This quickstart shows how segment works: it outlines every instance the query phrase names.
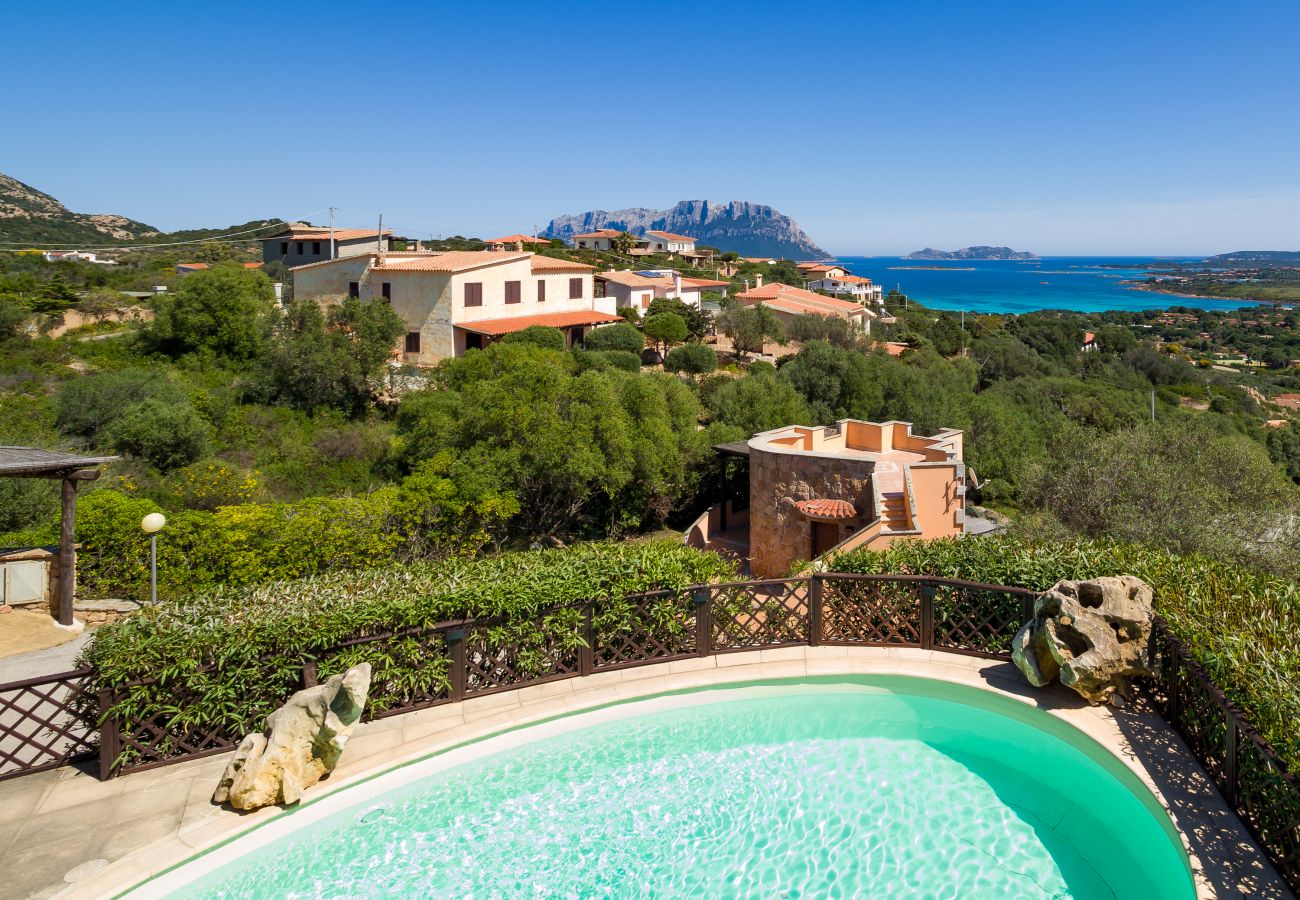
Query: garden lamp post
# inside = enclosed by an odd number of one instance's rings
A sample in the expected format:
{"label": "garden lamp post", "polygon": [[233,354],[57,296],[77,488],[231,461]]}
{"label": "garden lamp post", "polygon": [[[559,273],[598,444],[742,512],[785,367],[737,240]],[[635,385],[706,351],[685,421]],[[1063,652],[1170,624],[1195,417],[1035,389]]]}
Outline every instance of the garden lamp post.
{"label": "garden lamp post", "polygon": [[141,527],[144,532],[150,535],[151,549],[151,564],[150,595],[151,603],[156,605],[157,597],[157,534],[166,524],[166,519],[163,514],[154,512],[147,515],[141,520]]}

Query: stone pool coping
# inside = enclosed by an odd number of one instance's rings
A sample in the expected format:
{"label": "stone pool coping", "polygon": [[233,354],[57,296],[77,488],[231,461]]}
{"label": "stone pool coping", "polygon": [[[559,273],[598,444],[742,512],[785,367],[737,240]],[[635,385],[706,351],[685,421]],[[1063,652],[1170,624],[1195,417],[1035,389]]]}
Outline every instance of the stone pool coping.
{"label": "stone pool coping", "polygon": [[[359,726],[331,778],[307,792],[306,801],[314,801],[431,754],[529,724],[614,703],[680,690],[765,680],[844,674],[907,675],[981,688],[1033,705],[1073,726],[1112,753],[1152,791],[1182,835],[1200,897],[1291,897],[1290,893],[1173,730],[1153,711],[1089,706],[1065,688],[1032,689],[1009,663],[943,652],[901,648],[823,647],[796,646],[648,665],[541,684],[395,716]],[[283,813],[278,807],[242,814],[211,805],[209,798],[230,753],[102,781],[68,768],[0,783],[0,849],[8,865],[22,861],[24,878],[37,891],[16,896],[99,898],[124,894],[144,881]]]}

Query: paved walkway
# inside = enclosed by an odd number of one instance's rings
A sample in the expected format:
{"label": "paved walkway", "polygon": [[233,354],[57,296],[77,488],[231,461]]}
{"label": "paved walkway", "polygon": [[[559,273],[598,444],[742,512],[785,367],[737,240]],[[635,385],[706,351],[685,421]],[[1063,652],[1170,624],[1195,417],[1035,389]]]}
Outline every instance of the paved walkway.
{"label": "paved walkway", "polygon": [[[951,654],[902,648],[794,647],[679,661],[548,683],[366,723],[358,728],[332,777],[308,792],[308,800],[326,796],[382,772],[448,748],[524,724],[615,702],[680,689],[714,687],[765,679],[837,674],[898,674],[932,678],[984,688],[1024,700],[1073,725],[1109,748],[1157,793],[1184,835],[1197,875],[1200,896],[1286,899],[1290,894],[1177,736],[1152,710],[1090,707],[1066,689],[1031,690],[1011,665]],[[90,775],[69,768],[0,782],[0,856],[4,861],[0,897],[103,898],[281,814],[277,808],[242,814],[212,806],[209,800],[229,753],[100,782]]]}
{"label": "paved walkway", "polygon": [[53,646],[0,658],[0,683],[35,677],[41,675],[60,673],[74,668],[74,662],[83,647],[91,638],[93,631],[86,628],[63,643]]}

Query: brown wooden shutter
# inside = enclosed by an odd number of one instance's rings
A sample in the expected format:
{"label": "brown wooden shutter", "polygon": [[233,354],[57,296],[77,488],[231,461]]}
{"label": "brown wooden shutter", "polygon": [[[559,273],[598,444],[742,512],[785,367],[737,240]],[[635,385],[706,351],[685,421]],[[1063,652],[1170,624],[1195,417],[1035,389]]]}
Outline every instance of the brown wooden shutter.
{"label": "brown wooden shutter", "polygon": [[545,302],[546,287],[546,283],[544,279],[539,279],[537,282],[537,302]]}
{"label": "brown wooden shutter", "polygon": [[507,281],[505,284],[505,303],[510,304],[516,304],[521,302],[521,281]]}
{"label": "brown wooden shutter", "polygon": [[405,352],[410,353],[419,353],[420,349],[421,337],[420,332],[410,332],[406,335],[405,342]]}
{"label": "brown wooden shutter", "polygon": [[469,307],[477,307],[482,306],[482,283],[466,283],[464,287],[464,306]]}
{"label": "brown wooden shutter", "polygon": [[581,299],[583,295],[583,278],[571,278],[569,281],[569,299]]}

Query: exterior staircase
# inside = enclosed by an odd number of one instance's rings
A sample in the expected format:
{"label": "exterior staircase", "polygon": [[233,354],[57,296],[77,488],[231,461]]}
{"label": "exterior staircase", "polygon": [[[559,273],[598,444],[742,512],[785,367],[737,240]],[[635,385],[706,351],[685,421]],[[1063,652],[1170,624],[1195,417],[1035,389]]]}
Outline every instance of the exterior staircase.
{"label": "exterior staircase", "polygon": [[893,532],[906,531],[912,528],[909,518],[906,499],[902,491],[896,492],[882,492],[879,513],[883,532]]}

